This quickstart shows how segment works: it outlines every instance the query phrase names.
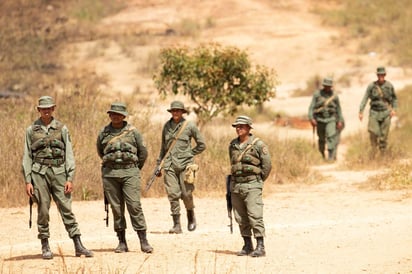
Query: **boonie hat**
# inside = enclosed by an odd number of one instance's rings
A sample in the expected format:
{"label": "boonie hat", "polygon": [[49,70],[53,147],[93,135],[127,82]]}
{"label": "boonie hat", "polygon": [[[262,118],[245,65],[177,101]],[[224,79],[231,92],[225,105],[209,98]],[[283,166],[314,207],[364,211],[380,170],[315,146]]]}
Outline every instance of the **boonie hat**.
{"label": "boonie hat", "polygon": [[53,98],[49,96],[41,96],[38,101],[38,108],[47,108],[54,107],[55,105]]}
{"label": "boonie hat", "polygon": [[232,127],[236,127],[238,125],[249,125],[251,129],[252,127],[253,129],[252,124],[252,119],[250,117],[243,115],[242,116],[238,116],[235,121],[232,125]]}
{"label": "boonie hat", "polygon": [[322,82],[322,85],[325,86],[333,86],[333,79],[331,78],[326,77],[328,78],[324,78]]}
{"label": "boonie hat", "polygon": [[381,66],[382,67],[378,67],[376,71],[376,74],[379,74],[377,75],[382,74],[386,74],[386,70],[385,67]]}
{"label": "boonie hat", "polygon": [[124,103],[120,102],[114,102],[116,103],[112,103],[110,109],[106,112],[109,113],[115,113],[120,114],[127,117],[128,113],[126,109],[126,105]]}
{"label": "boonie hat", "polygon": [[187,113],[188,112],[185,108],[184,105],[181,101],[173,101],[171,104],[169,109],[166,110],[169,112],[171,112],[171,110],[176,109],[184,110],[183,111],[183,113]]}

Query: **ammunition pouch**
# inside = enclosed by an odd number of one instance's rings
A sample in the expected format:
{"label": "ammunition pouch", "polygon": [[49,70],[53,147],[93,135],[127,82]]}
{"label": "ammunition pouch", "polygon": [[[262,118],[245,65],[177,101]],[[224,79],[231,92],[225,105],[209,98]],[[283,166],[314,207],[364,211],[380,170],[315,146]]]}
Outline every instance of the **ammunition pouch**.
{"label": "ammunition pouch", "polygon": [[130,144],[126,142],[117,142],[113,143],[110,143],[106,146],[104,150],[104,154],[107,154],[111,152],[121,151],[122,152],[129,152],[133,154],[136,154],[137,152],[137,148]]}
{"label": "ammunition pouch", "polygon": [[231,166],[231,174],[234,176],[242,176],[257,175],[261,174],[262,169],[256,166],[243,163],[238,163],[236,164]]}
{"label": "ammunition pouch", "polygon": [[138,161],[138,156],[130,152],[115,151],[104,155],[103,158],[103,163],[106,164],[136,164]]}
{"label": "ammunition pouch", "polygon": [[197,183],[197,177],[198,179],[197,172],[199,170],[199,166],[197,164],[191,163],[193,164],[189,164],[186,166],[184,179],[185,183],[193,184]]}
{"label": "ammunition pouch", "polygon": [[63,142],[57,139],[54,139],[50,140],[46,138],[41,138],[33,143],[31,147],[32,151],[34,151],[34,152],[45,148],[48,147],[52,148],[54,151],[54,149],[63,150],[65,149],[65,146]]}
{"label": "ammunition pouch", "polygon": [[250,154],[246,154],[241,160],[242,163],[246,164],[250,164],[254,166],[259,166],[261,163],[260,159]]}

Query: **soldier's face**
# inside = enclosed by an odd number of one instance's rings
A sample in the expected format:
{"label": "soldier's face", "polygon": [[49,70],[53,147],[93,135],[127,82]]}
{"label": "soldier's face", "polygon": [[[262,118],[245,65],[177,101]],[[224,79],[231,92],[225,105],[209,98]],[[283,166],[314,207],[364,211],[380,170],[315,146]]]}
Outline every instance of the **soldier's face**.
{"label": "soldier's face", "polygon": [[383,83],[385,80],[385,78],[386,74],[377,74],[378,80],[379,83]]}
{"label": "soldier's face", "polygon": [[332,87],[330,86],[324,86],[324,90],[327,91],[331,91],[332,89]]}
{"label": "soldier's face", "polygon": [[54,109],[54,107],[51,107],[47,108],[38,108],[38,110],[42,119],[50,119],[52,116]]}
{"label": "soldier's face", "polygon": [[248,125],[243,124],[241,125],[236,125],[235,130],[236,128],[236,132],[239,137],[241,137],[249,135],[250,130],[250,126]]}
{"label": "soldier's face", "polygon": [[121,126],[123,126],[123,121],[125,118],[126,117],[122,115],[117,113],[109,112],[109,116],[111,120],[112,126],[116,127]]}
{"label": "soldier's face", "polygon": [[172,115],[173,120],[176,122],[180,121],[183,115],[183,110],[179,109],[171,109],[170,111]]}

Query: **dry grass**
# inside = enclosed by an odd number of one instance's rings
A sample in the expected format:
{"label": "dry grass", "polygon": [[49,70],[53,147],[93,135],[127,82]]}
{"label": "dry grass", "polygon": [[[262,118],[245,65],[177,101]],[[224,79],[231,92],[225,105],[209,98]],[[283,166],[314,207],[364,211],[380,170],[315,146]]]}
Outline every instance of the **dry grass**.
{"label": "dry grass", "polygon": [[[97,155],[95,147],[96,138],[100,129],[109,122],[106,112],[111,103],[108,99],[104,99],[98,90],[86,85],[82,87],[68,87],[57,93],[49,94],[56,98],[57,107],[55,113],[55,117],[67,125],[69,129],[73,143],[77,170],[76,169],[74,200],[89,200],[102,199],[100,160]],[[0,195],[0,206],[5,207],[27,204],[21,172],[21,164],[25,128],[39,117],[36,109],[37,97],[27,98],[23,100],[11,99],[5,99],[2,103],[5,107],[0,110],[2,117],[16,117],[4,121],[6,130],[0,131],[0,137],[3,141],[0,145],[1,155],[9,155],[1,160],[0,180],[2,184]],[[229,173],[228,143],[236,136],[231,125],[233,117],[217,120],[201,129],[207,142],[207,150],[198,156],[197,160],[201,168],[201,176],[196,192],[198,196],[208,196],[221,195],[224,191],[225,176]],[[268,183],[285,183],[295,181],[299,178],[309,176],[309,166],[317,160],[318,156],[307,140],[280,140],[269,133],[257,133],[268,145],[273,156],[273,171]],[[148,159],[142,173],[142,185],[146,182],[155,166],[160,146],[160,136],[163,123],[152,123],[150,119],[152,110],[146,104],[144,100],[139,100],[133,95],[121,99],[134,109],[128,110],[142,109],[137,117],[133,117],[132,123],[139,129],[145,139],[149,153]],[[148,195],[154,197],[165,196],[162,178],[159,178],[152,187]]]}
{"label": "dry grass", "polygon": [[338,44],[344,45],[352,39],[358,39],[361,43],[359,50],[362,54],[372,51],[376,51],[380,54],[390,54],[394,57],[392,61],[395,64],[409,66],[412,64],[412,51],[410,50],[411,38],[409,34],[412,27],[412,23],[410,19],[412,14],[411,8],[412,2],[408,0],[400,0],[395,2],[391,2],[383,0],[368,0],[360,1],[356,0],[338,1],[323,0],[317,2],[318,7],[313,10],[322,17],[325,24],[341,28],[341,35],[337,40]]}

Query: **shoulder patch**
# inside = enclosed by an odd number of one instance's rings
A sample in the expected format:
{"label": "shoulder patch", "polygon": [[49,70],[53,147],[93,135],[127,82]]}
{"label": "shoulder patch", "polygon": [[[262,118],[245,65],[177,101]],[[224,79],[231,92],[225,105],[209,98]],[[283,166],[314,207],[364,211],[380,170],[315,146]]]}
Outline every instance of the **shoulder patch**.
{"label": "shoulder patch", "polygon": [[269,153],[268,148],[265,144],[262,148],[262,152],[265,156],[266,155]]}

